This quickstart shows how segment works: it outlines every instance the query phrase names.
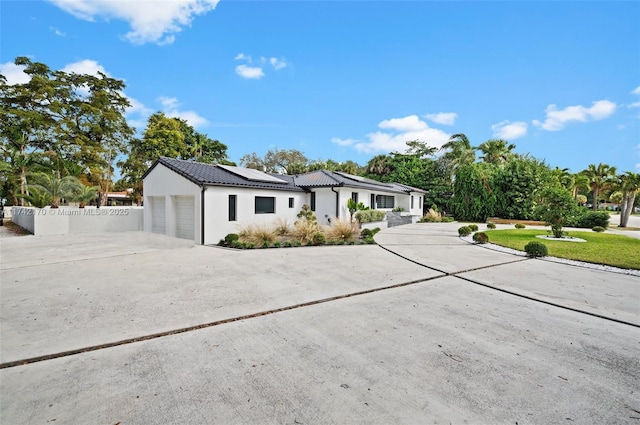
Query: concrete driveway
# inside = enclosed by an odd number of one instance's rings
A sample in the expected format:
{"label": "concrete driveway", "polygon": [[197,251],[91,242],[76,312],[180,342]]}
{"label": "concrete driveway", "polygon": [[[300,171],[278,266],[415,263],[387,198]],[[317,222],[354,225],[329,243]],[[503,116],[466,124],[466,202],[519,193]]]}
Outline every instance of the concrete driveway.
{"label": "concrete driveway", "polygon": [[466,423],[509,424],[546,423],[640,424],[640,278],[519,257],[468,244],[457,237],[457,223],[412,225],[385,230],[376,237],[381,246],[347,246],[239,251],[193,245],[181,240],[141,233],[3,238],[0,242],[0,422],[15,424],[185,424]]}

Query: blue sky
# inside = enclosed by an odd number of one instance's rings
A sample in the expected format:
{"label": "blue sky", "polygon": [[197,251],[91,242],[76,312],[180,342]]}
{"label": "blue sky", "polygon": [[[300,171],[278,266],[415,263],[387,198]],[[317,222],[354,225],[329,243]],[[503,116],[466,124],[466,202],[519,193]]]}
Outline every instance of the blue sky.
{"label": "blue sky", "polygon": [[640,2],[622,1],[481,2],[391,1],[245,1],[171,0],[158,1],[56,0],[48,1],[3,1],[0,7],[0,72],[16,83],[25,75],[11,63],[18,56],[28,56],[55,69],[86,73],[101,71],[126,82],[126,93],[133,105],[126,117],[141,131],[149,114],[158,111],[184,118],[201,132],[228,145],[229,158],[235,161],[251,151],[262,155],[269,149],[299,149],[310,159],[353,160],[363,165],[374,155],[403,149],[406,141],[418,139],[438,148],[454,133],[466,133],[474,146],[492,138],[503,138],[515,144],[518,153],[528,153],[552,165],[578,172],[591,163],[608,163],[623,171],[640,171]]}

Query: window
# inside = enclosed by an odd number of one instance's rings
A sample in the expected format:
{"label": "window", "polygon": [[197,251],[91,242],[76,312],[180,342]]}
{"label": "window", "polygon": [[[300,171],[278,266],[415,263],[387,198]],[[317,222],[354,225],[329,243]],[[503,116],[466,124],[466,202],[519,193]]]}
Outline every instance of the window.
{"label": "window", "polygon": [[358,192],[352,192],[351,197],[351,198],[357,205],[358,201]]}
{"label": "window", "polygon": [[413,209],[414,207],[414,197],[415,196],[411,195],[410,202],[410,208]]}
{"label": "window", "polygon": [[229,195],[228,210],[228,217],[229,221],[236,221],[237,219],[236,213],[237,209],[237,195]]}
{"label": "window", "polygon": [[294,199],[295,198],[291,197],[289,199],[289,208],[294,208]]}
{"label": "window", "polygon": [[265,197],[255,196],[255,214],[264,214],[275,213],[275,197]]}
{"label": "window", "polygon": [[311,192],[310,195],[310,204],[311,211],[315,211],[316,209],[316,194],[315,192]]}
{"label": "window", "polygon": [[377,208],[394,208],[394,196],[388,195],[378,195],[377,194],[376,199]]}
{"label": "window", "polygon": [[375,203],[375,194],[371,194],[370,197],[370,207],[371,209],[375,209],[376,208]]}

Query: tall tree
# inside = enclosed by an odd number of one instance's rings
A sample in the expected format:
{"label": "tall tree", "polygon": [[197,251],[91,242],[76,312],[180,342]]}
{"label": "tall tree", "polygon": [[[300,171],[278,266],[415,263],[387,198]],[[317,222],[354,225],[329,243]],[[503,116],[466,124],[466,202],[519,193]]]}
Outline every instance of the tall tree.
{"label": "tall tree", "polygon": [[40,159],[48,159],[40,165],[49,165],[61,178],[71,170],[76,174],[82,174],[85,180],[101,183],[110,181],[115,159],[119,154],[126,152],[127,143],[134,131],[126,122],[124,115],[129,102],[123,94],[124,83],[99,72],[97,76],[53,71],[44,64],[32,61],[25,57],[17,57],[15,63],[24,67],[24,72],[30,77],[27,83],[10,85],[2,78],[0,84],[0,110],[2,126],[0,130],[4,152],[12,152],[12,169],[20,174],[21,192],[26,185],[27,155],[37,154]]}
{"label": "tall tree", "polygon": [[245,155],[240,158],[240,165],[244,167],[256,169],[267,172],[290,174],[299,174],[307,171],[309,162],[305,155],[300,151],[295,149],[273,149],[267,151],[263,159],[254,152]]}
{"label": "tall tree", "polygon": [[208,163],[228,163],[226,151],[227,146],[216,140],[211,140],[205,135],[199,133],[183,119],[165,116],[162,112],[156,112],[149,117],[142,138],[134,139],[130,145],[130,152],[126,160],[121,161],[117,164],[122,168],[124,181],[119,182],[120,185],[124,184],[133,189],[137,202],[140,203],[142,198],[142,176],[151,165],[161,156]]}
{"label": "tall tree", "polygon": [[443,145],[441,149],[445,151],[443,158],[448,168],[451,181],[453,181],[457,168],[464,165],[468,165],[474,163],[476,157],[475,150],[471,145],[466,135],[462,133],[451,135],[448,142]]}
{"label": "tall tree", "polygon": [[612,183],[612,180],[615,176],[616,172],[616,168],[607,164],[598,163],[598,165],[592,164],[588,165],[587,169],[583,170],[582,174],[588,178],[593,195],[593,210],[597,212],[600,191]]}
{"label": "tall tree", "polygon": [[503,164],[513,157],[513,150],[516,146],[507,142],[507,141],[500,139],[491,139],[479,145],[478,148],[482,153],[481,159],[487,163],[498,164]]}
{"label": "tall tree", "polygon": [[621,182],[622,198],[620,216],[620,222],[619,227],[627,227],[629,219],[634,207],[637,195],[640,191],[640,173],[627,172],[620,177]]}

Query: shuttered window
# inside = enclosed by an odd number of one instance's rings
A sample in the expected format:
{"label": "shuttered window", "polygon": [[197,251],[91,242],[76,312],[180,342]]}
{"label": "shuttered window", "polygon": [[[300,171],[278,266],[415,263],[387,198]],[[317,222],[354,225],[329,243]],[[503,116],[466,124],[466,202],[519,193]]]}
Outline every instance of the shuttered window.
{"label": "shuttered window", "polygon": [[378,195],[377,194],[376,199],[377,208],[394,208],[394,196],[386,195]]}

